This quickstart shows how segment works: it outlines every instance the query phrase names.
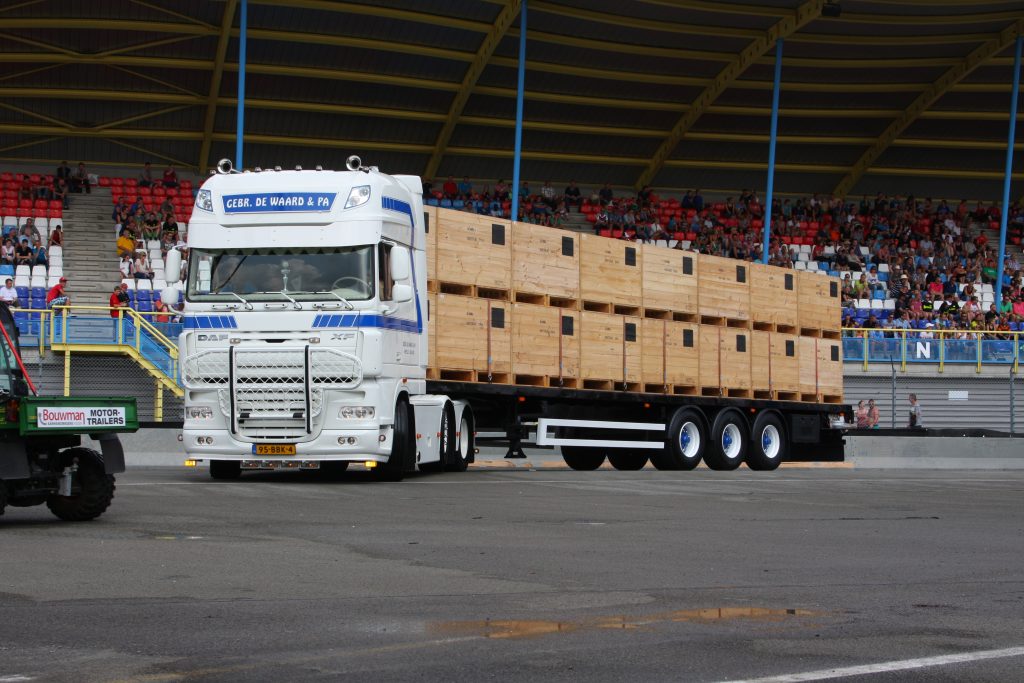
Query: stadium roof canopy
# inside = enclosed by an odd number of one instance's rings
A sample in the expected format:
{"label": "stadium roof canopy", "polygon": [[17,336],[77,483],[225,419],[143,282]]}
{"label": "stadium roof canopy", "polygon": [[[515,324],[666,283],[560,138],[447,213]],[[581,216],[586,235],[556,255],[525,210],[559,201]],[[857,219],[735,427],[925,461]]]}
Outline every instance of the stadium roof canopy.
{"label": "stadium roof canopy", "polygon": [[[785,38],[776,190],[783,192],[885,191],[995,198],[1002,181],[1015,40],[1024,25],[1024,0],[841,0],[841,17],[822,17],[823,0],[533,0],[529,1],[523,177],[601,183],[729,190],[764,186],[775,37]],[[511,176],[520,0],[249,0],[245,165],[339,167],[352,152],[388,172],[494,178]],[[0,9],[0,157],[3,163],[73,161],[119,165],[172,162],[206,172],[219,157],[233,157],[238,66],[239,0],[118,0],[72,3],[61,0],[5,0]]]}

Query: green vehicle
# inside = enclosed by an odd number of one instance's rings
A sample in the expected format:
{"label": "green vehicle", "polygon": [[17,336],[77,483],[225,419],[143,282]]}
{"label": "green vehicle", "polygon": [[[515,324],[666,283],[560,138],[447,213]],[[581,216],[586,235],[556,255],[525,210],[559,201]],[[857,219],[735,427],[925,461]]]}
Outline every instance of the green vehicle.
{"label": "green vehicle", "polygon": [[[134,398],[85,397],[39,397],[20,357],[18,331],[12,313],[6,304],[0,302],[0,516],[6,506],[25,507],[45,504],[60,520],[85,521],[97,518],[109,507],[115,492],[115,474],[125,470],[124,453],[116,433],[138,431],[137,407]],[[83,434],[97,442],[99,450],[83,446]]]}

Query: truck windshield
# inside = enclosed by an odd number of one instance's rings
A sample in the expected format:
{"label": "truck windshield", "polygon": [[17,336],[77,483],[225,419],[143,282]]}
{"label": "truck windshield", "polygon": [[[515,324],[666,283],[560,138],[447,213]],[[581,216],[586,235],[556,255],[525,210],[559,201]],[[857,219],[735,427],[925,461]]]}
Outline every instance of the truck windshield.
{"label": "truck windshield", "polygon": [[349,301],[371,299],[374,295],[374,248],[370,246],[351,247],[283,247],[215,250],[193,248],[190,252],[187,296],[192,301],[237,302],[241,296],[246,302],[281,302],[283,294],[297,301],[309,301],[342,298]]}

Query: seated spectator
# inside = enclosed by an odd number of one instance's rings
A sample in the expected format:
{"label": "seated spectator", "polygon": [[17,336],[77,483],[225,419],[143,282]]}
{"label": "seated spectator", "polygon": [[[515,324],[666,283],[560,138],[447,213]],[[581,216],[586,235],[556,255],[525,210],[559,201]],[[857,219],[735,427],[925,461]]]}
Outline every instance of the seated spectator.
{"label": "seated spectator", "polygon": [[48,266],[48,264],[46,248],[41,243],[40,239],[36,238],[30,247],[33,255],[33,261],[34,265]]}
{"label": "seated spectator", "polygon": [[142,224],[142,238],[147,241],[160,239],[161,225],[154,212],[149,212],[146,216]]}
{"label": "seated spectator", "polygon": [[59,166],[57,167],[55,177],[58,179],[62,179],[68,184],[69,188],[71,184],[72,170],[69,166],[67,160],[61,162]]}
{"label": "seated spectator", "polygon": [[165,219],[162,228],[162,235],[170,235],[176,242],[178,237],[178,225],[173,213],[165,214]]}
{"label": "seated spectator", "polygon": [[52,248],[54,246],[63,247],[63,233],[61,225],[57,225],[51,233],[48,240],[48,246]]}
{"label": "seated spectator", "polygon": [[155,183],[152,172],[151,162],[147,161],[144,165],[143,169],[140,173],[137,180],[137,185],[140,187],[152,187]]}
{"label": "seated spectator", "polygon": [[503,179],[499,179],[494,188],[494,198],[498,201],[506,201],[509,199],[510,193],[508,185]]}
{"label": "seated spectator", "polygon": [[159,323],[171,323],[173,312],[169,306],[160,299],[156,304],[155,308],[156,314],[154,317],[154,322]]}
{"label": "seated spectator", "polygon": [[19,240],[15,249],[15,266],[23,265],[32,266],[33,265],[33,253],[27,241]]}
{"label": "seated spectator", "polygon": [[614,193],[611,187],[610,183],[605,183],[598,193],[600,202],[602,206],[606,206],[612,202],[614,198]]}
{"label": "seated spectator", "polygon": [[132,255],[126,254],[120,256],[119,267],[119,271],[122,279],[132,278],[134,271],[134,261]]}
{"label": "seated spectator", "polygon": [[65,291],[65,287],[68,280],[66,277],[61,277],[58,283],[49,290],[46,297],[46,304],[47,308],[51,309],[57,306],[63,306],[70,305],[70,300]]}
{"label": "seated spectator", "polygon": [[166,197],[161,203],[159,208],[159,212],[161,215],[165,215],[169,213],[174,213],[175,208],[173,203],[169,197]]}
{"label": "seated spectator", "polygon": [[0,248],[0,262],[11,265],[15,265],[15,247],[13,241],[9,238],[5,238],[2,245]]}
{"label": "seated spectator", "polygon": [[118,318],[121,314],[119,309],[130,308],[130,299],[128,293],[128,283],[121,283],[115,286],[109,300],[110,314],[111,318]]}
{"label": "seated spectator", "polygon": [[549,181],[545,181],[541,189],[541,197],[544,203],[546,203],[551,209],[555,208],[560,200],[560,197],[557,197],[554,189]]}
{"label": "seated spectator", "polygon": [[564,194],[564,200],[567,207],[574,206],[578,209],[582,206],[581,192],[577,185],[575,180],[571,180],[569,184],[565,189]]}
{"label": "seated spectator", "polygon": [[466,175],[457,187],[459,197],[465,200],[471,199],[473,193],[472,184]]}
{"label": "seated spectator", "polygon": [[124,257],[126,256],[130,258],[133,257],[135,250],[135,240],[131,235],[129,229],[123,228],[117,240],[116,249],[119,256]]}
{"label": "seated spectator", "polygon": [[442,191],[444,198],[451,200],[458,198],[458,186],[455,182],[453,176],[449,175],[446,181],[442,186]]}
{"label": "seated spectator", "polygon": [[163,187],[168,188],[177,188],[179,184],[176,172],[172,164],[168,164],[163,173],[162,182]]}
{"label": "seated spectator", "polygon": [[80,162],[76,170],[71,176],[69,183],[71,192],[78,193],[84,192],[91,193],[91,187],[89,177],[84,164]]}
{"label": "seated spectator", "polygon": [[35,200],[34,188],[29,174],[24,174],[21,180],[18,192],[18,198],[26,200]]}
{"label": "seated spectator", "polygon": [[7,277],[4,287],[0,288],[0,301],[6,303],[10,306],[18,306],[20,302],[16,289],[13,285],[13,279]]}
{"label": "seated spectator", "polygon": [[20,229],[19,240],[29,242],[30,244],[41,238],[38,228],[35,225],[33,218],[28,218],[24,226]]}
{"label": "seated spectator", "polygon": [[58,200],[62,202],[62,205],[65,210],[69,208],[68,200],[67,196],[69,191],[69,187],[66,180],[62,178],[54,178],[51,194],[54,200]]}

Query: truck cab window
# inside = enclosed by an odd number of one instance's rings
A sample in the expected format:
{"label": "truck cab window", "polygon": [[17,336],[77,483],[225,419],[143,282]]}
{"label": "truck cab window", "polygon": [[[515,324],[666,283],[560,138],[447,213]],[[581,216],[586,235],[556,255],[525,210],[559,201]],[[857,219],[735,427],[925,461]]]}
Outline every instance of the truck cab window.
{"label": "truck cab window", "polygon": [[391,255],[392,245],[385,243],[380,243],[378,251],[378,260],[379,284],[380,298],[382,301],[391,300],[394,282],[391,273],[390,259]]}

